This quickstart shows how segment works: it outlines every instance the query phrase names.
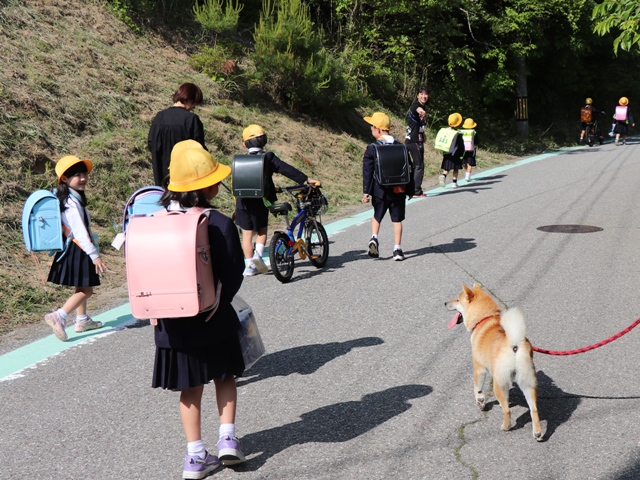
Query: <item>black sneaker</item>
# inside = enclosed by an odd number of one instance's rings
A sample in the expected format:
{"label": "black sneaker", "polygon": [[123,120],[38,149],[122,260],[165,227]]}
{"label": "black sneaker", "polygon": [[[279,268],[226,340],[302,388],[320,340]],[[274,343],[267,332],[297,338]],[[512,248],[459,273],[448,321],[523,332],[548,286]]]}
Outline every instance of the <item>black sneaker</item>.
{"label": "black sneaker", "polygon": [[404,256],[402,249],[395,249],[393,252],[393,259],[396,261],[403,261],[405,257]]}
{"label": "black sneaker", "polygon": [[379,256],[379,248],[378,250],[379,243],[377,238],[376,237],[372,237],[368,245],[368,255],[373,258],[378,258]]}

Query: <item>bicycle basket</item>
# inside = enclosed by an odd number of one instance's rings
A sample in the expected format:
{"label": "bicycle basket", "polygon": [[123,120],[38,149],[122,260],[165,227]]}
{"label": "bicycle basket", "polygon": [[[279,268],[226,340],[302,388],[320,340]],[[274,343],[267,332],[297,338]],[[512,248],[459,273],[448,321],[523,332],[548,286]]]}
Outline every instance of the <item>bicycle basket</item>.
{"label": "bicycle basket", "polygon": [[328,200],[321,192],[317,192],[308,198],[309,204],[309,209],[312,215],[322,215],[328,211]]}

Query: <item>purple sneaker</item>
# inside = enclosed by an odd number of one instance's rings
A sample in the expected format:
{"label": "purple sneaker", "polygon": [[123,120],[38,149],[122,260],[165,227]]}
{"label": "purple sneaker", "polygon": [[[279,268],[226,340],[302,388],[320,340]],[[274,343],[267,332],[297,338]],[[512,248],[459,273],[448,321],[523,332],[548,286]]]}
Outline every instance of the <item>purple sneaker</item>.
{"label": "purple sneaker", "polygon": [[186,455],[184,460],[183,469],[183,479],[202,479],[220,466],[220,462],[217,456],[211,455],[206,451],[204,460],[198,456],[192,456]]}
{"label": "purple sneaker", "polygon": [[67,340],[67,334],[65,330],[65,322],[56,311],[52,311],[52,312],[45,315],[44,318],[45,322],[52,328],[54,333],[57,338],[63,342]]}
{"label": "purple sneaker", "polygon": [[232,437],[226,436],[219,439],[218,445],[218,455],[220,460],[225,466],[238,464],[247,461],[241,449],[241,444],[237,437]]}

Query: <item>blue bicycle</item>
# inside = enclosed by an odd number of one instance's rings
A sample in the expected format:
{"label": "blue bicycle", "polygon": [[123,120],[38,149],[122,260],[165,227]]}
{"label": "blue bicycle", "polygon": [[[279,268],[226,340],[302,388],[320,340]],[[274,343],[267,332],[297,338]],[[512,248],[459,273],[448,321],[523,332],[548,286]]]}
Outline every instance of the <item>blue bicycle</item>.
{"label": "blue bicycle", "polygon": [[272,270],[274,275],[281,283],[288,283],[293,275],[295,255],[304,260],[308,257],[311,264],[317,268],[321,268],[327,263],[329,252],[329,246],[327,233],[320,220],[321,215],[328,210],[328,203],[327,199],[320,190],[320,185],[297,185],[292,187],[278,188],[278,193],[285,191],[291,195],[294,201],[297,213],[290,223],[289,218],[289,212],[293,210],[291,204],[286,202],[269,206],[270,212],[276,216],[284,216],[286,223],[286,232],[276,230],[271,239],[269,249],[269,256]]}

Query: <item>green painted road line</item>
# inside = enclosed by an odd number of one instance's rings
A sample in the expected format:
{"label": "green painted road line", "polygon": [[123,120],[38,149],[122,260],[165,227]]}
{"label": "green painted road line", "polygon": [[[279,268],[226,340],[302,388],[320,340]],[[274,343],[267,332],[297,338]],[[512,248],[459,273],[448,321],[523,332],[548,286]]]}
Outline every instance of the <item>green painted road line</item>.
{"label": "green painted road line", "polygon": [[75,333],[73,326],[67,327],[68,340],[64,342],[57,339],[53,334],[5,354],[0,357],[0,381],[9,380],[20,375],[21,371],[62,352],[68,349],[92,340],[99,336],[107,335],[115,332],[117,328],[134,320],[129,307],[129,302],[119,307],[95,316],[94,320],[103,322],[103,328],[82,333]]}

